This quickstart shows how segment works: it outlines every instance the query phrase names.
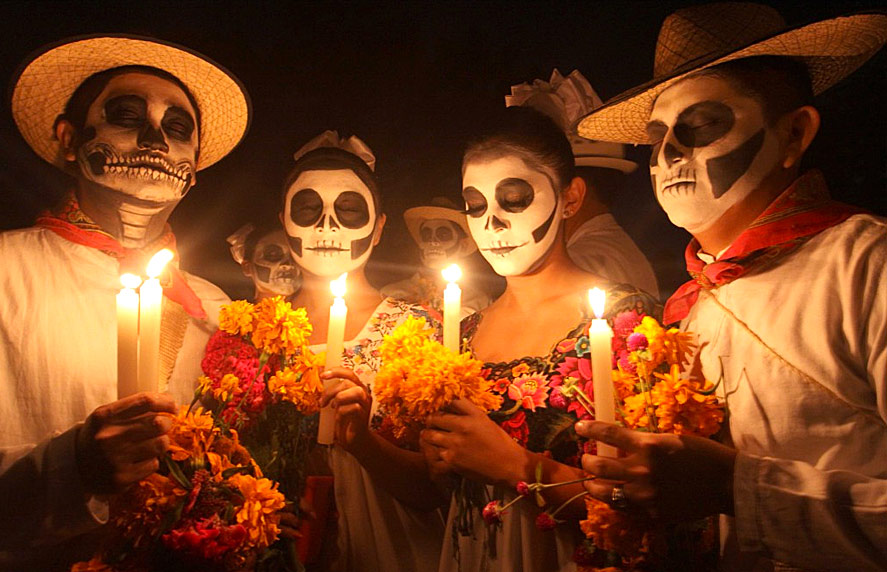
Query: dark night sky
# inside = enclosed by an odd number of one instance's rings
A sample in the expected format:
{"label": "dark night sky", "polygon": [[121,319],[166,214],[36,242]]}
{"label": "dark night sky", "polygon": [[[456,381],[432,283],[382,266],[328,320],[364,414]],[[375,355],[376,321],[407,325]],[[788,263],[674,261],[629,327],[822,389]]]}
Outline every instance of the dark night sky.
{"label": "dark night sky", "polygon": [[[178,238],[184,267],[215,282],[236,298],[247,294],[244,280],[228,253],[224,238],[249,219],[276,216],[280,183],[291,165],[291,153],[325,128],[360,136],[374,149],[390,223],[371,264],[370,277],[379,282],[410,270],[404,266],[417,258],[402,222],[402,211],[443,193],[458,199],[460,154],[463,137],[488,110],[501,106],[510,85],[537,78],[547,79],[555,66],[565,74],[578,68],[605,99],[650,78],[656,34],[664,16],[689,2],[402,3],[164,2],[17,2],[0,3],[0,75],[8,90],[0,114],[0,230],[25,226],[69,184],[28,148],[13,125],[8,104],[9,80],[22,59],[42,45],[68,36],[100,32],[133,32],[183,44],[213,58],[240,78],[252,97],[254,114],[249,134],[231,155],[199,175],[198,182],[170,219]],[[824,169],[835,197],[887,215],[887,50],[883,50],[860,71],[819,98],[825,122],[808,160]],[[654,201],[645,168],[633,175],[615,214],[652,262],[666,294],[684,280],[682,253],[688,234],[671,226]],[[772,1],[791,25],[886,4],[874,2],[838,1],[826,3]],[[629,155],[644,165],[649,151],[636,147]]]}

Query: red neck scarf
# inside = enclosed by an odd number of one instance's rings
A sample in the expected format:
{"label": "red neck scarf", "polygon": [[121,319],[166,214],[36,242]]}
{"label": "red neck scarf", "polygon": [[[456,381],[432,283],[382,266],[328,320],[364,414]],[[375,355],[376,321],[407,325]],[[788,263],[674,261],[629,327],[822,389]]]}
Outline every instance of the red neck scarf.
{"label": "red neck scarf", "polygon": [[[176,253],[175,238],[168,224],[162,236],[145,247],[137,249],[124,248],[114,237],[104,231],[81,210],[75,197],[71,193],[57,213],[44,212],[37,218],[36,225],[51,230],[68,241],[100,250],[119,261],[121,272],[131,272],[140,276],[152,254],[166,247]],[[163,292],[166,297],[182,306],[190,316],[200,319],[205,319],[207,315],[199,298],[188,285],[184,277],[175,265],[167,265],[168,279],[163,281]]]}
{"label": "red neck scarf", "polygon": [[778,197],[770,205],[747,229],[743,231],[718,260],[707,264],[697,256],[701,248],[696,239],[691,240],[684,253],[688,272],[693,279],[682,285],[667,301],[664,312],[664,323],[670,324],[684,319],[698,299],[700,289],[711,290],[730,282],[774,259],[787,254],[818,233],[842,222],[852,215],[865,211],[830,199],[824,179],[819,171],[811,171],[801,176]]}

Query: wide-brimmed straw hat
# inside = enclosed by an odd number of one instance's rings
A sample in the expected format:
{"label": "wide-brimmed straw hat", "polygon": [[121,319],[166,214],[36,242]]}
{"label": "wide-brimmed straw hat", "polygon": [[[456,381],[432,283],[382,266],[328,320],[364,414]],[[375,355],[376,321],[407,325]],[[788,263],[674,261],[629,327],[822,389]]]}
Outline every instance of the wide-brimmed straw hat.
{"label": "wide-brimmed straw hat", "polygon": [[406,210],[404,214],[404,219],[409,232],[416,243],[420,243],[420,227],[423,222],[435,219],[441,219],[454,222],[461,227],[466,235],[460,240],[460,249],[466,255],[475,251],[477,247],[471,236],[468,226],[466,216],[453,201],[445,197],[434,197],[431,201],[431,205],[414,207]]}
{"label": "wide-brimmed straw hat", "polygon": [[820,93],[853,72],[880,49],[887,40],[887,14],[881,12],[859,13],[830,19],[790,29],[776,10],[768,6],[750,3],[717,3],[689,7],[676,12],[665,18],[658,37],[654,61],[654,79],[611,99],[601,107],[578,121],[575,127],[579,135],[590,139],[642,144],[649,142],[645,129],[655,100],[662,91],[688,75],[703,69],[737,59],[758,56],[788,56],[806,63],[815,95]]}
{"label": "wide-brimmed straw hat", "polygon": [[62,113],[71,95],[84,80],[97,73],[117,67],[135,65],[157,68],[173,75],[186,86],[198,105],[200,117],[198,170],[208,167],[227,155],[242,139],[248,128],[250,117],[250,105],[247,93],[235,76],[203,55],[184,47],[154,39],[128,35],[103,34],[69,39],[44,47],[26,61],[17,77],[12,94],[12,110],[15,121],[24,138],[39,156],[58,167],[63,164],[53,130],[57,116]]}

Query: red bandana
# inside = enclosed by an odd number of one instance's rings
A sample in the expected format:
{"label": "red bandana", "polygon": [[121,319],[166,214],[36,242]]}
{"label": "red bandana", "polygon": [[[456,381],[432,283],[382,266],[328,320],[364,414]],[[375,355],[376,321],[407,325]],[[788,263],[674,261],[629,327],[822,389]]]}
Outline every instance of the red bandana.
{"label": "red bandana", "polygon": [[684,319],[697,300],[700,289],[710,290],[730,282],[765,263],[788,253],[818,233],[842,222],[852,215],[865,211],[830,199],[824,179],[819,171],[810,171],[800,177],[776,199],[770,205],[730,246],[718,260],[707,264],[698,257],[701,247],[694,238],[684,251],[688,272],[693,279],[680,287],[667,301],[664,312],[664,323],[670,324]]}
{"label": "red bandana", "polygon": [[[80,208],[76,198],[71,194],[57,213],[44,212],[36,219],[36,225],[49,229],[68,241],[97,249],[119,260],[121,272],[130,272],[141,275],[151,255],[163,248],[167,248],[175,252],[175,238],[168,225],[161,237],[147,246],[139,249],[129,249],[122,246],[118,241],[95,224]],[[163,286],[164,296],[180,304],[190,316],[200,319],[205,319],[207,315],[199,298],[188,285],[182,273],[173,265],[167,265],[169,278]]]}

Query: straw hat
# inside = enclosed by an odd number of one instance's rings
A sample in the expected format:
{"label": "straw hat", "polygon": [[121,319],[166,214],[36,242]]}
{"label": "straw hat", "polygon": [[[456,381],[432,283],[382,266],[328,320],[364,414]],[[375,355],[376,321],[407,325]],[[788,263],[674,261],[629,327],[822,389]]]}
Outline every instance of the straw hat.
{"label": "straw hat", "polygon": [[187,48],[153,39],[127,35],[104,34],[69,39],[44,47],[28,60],[17,77],[12,95],[12,110],[15,121],[24,138],[39,156],[54,165],[61,166],[63,162],[59,155],[59,146],[54,137],[53,128],[57,116],[62,113],[71,95],[82,82],[93,74],[121,66],[138,65],[158,68],[175,76],[187,87],[196,101],[200,112],[198,170],[208,167],[227,155],[243,138],[249,125],[250,105],[246,90],[231,73],[202,55]]}
{"label": "straw hat", "polygon": [[854,14],[787,29],[783,18],[772,7],[751,3],[719,3],[693,6],[677,11],[666,18],[659,33],[654,60],[654,79],[614,98],[576,123],[578,135],[593,139],[644,144],[649,142],[645,130],[655,100],[662,91],[691,73],[726,62],[742,58],[765,55],[794,57],[805,63],[809,70],[814,93],[818,94],[853,72],[880,49],[887,40],[887,14],[878,12]]}
{"label": "straw hat", "polygon": [[598,167],[614,169],[628,174],[637,168],[637,164],[626,159],[624,146],[617,143],[601,141],[593,141],[579,137],[571,132],[572,126],[578,119],[604,104],[583,75],[577,69],[565,77],[555,68],[548,83],[538,78],[531,83],[524,83],[511,86],[511,94],[505,96],[506,106],[522,106],[531,107],[551,117],[567,136],[570,142],[577,167]]}
{"label": "straw hat", "polygon": [[452,221],[461,227],[465,235],[460,241],[460,250],[466,255],[470,254],[477,249],[476,245],[470,234],[465,214],[449,199],[445,197],[434,197],[429,206],[420,206],[407,209],[404,213],[404,219],[407,227],[415,243],[420,243],[420,227],[423,222],[435,219],[440,219]]}

